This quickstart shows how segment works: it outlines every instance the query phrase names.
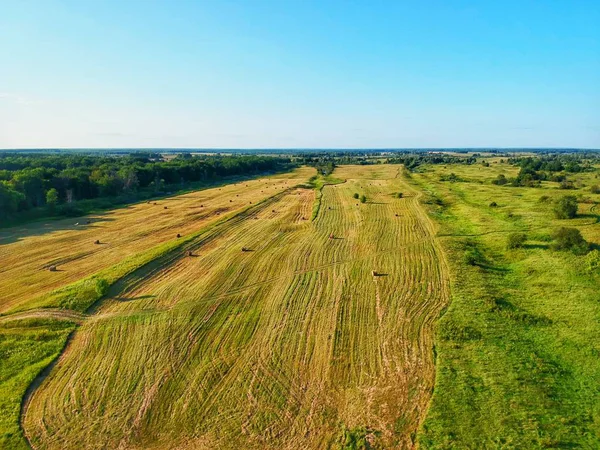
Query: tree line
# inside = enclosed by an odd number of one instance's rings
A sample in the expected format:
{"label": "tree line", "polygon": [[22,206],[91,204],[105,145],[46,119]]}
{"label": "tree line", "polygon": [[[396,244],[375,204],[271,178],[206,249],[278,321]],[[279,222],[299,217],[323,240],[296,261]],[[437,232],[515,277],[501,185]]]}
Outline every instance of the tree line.
{"label": "tree line", "polygon": [[138,192],[143,191],[157,194],[182,187],[191,182],[208,182],[229,176],[241,176],[286,170],[294,165],[289,158],[260,156],[194,156],[187,154],[166,160],[159,154],[132,154],[124,156],[101,156],[70,154],[10,154],[0,154],[0,219],[10,218],[32,209],[45,208],[48,214],[65,213],[78,201],[83,200],[128,196],[134,198]]}

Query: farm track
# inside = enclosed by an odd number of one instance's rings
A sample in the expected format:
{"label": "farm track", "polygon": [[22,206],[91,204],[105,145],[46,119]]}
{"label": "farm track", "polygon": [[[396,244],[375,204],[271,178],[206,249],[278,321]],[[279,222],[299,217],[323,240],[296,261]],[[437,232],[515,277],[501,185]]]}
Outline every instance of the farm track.
{"label": "farm track", "polygon": [[[324,187],[321,208],[314,222],[309,220],[314,200],[314,190],[296,189],[284,193],[220,225],[186,245],[193,257],[178,252],[121,280],[112,293],[81,326],[51,372],[31,397],[22,422],[34,448],[83,448],[128,448],[323,448],[338,440],[345,429],[364,435],[374,448],[413,448],[415,432],[426,411],[433,385],[432,325],[449,299],[445,266],[432,225],[418,204],[417,195],[395,200],[390,193],[411,188],[395,177],[396,167],[341,167],[334,174],[348,182]],[[364,192],[371,203],[356,205],[352,193]]]}

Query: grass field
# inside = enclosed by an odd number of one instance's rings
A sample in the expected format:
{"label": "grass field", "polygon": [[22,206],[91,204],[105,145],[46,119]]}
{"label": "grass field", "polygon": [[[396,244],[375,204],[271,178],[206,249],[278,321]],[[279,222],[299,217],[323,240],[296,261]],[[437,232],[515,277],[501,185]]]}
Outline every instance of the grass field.
{"label": "grass field", "polygon": [[[496,162],[485,168],[479,165],[430,166],[412,176],[411,183],[425,193],[426,205],[440,227],[438,235],[447,254],[451,271],[452,299],[450,308],[439,323],[436,346],[438,358],[435,394],[420,437],[421,447],[442,449],[459,448],[600,448],[600,273],[589,273],[586,257],[552,250],[550,234],[560,226],[577,227],[588,241],[597,247],[600,242],[599,210],[600,195],[590,193],[589,185],[598,184],[598,171],[568,176],[588,186],[572,191],[559,190],[557,183],[543,182],[541,188],[524,188],[492,185],[491,181],[500,173],[513,177],[519,169]],[[552,200],[569,194],[579,196],[579,216],[571,220],[557,220],[552,213]],[[525,232],[529,238],[523,248],[507,250],[507,235],[512,232]],[[462,181],[453,183],[440,181],[441,176],[455,173]],[[466,253],[479,255],[479,261],[472,266],[464,262]],[[541,196],[548,196],[551,200],[540,202]]]}
{"label": "grass field", "polygon": [[[385,165],[368,167],[340,167],[333,176],[344,183],[323,186],[317,215],[311,220],[317,191],[300,188],[282,193],[189,240],[185,246],[194,256],[181,255],[139,269],[114,285],[108,298],[83,321],[55,367],[29,400],[23,424],[27,435],[36,448],[359,448],[368,444],[373,448],[411,448],[429,402],[434,380],[433,325],[449,297],[445,265],[435,239],[433,227],[421,208],[416,193],[398,177],[399,167]],[[353,193],[366,194],[366,204],[353,198]],[[406,194],[402,200],[391,195],[400,190]]]}

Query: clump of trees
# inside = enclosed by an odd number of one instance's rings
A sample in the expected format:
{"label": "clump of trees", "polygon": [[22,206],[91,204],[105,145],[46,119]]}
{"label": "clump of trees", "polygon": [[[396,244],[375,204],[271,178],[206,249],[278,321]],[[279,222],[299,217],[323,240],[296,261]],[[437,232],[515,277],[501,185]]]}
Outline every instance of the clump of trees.
{"label": "clump of trees", "polygon": [[578,208],[577,197],[570,195],[569,196],[565,196],[557,200],[553,210],[556,218],[561,219],[570,219],[575,218],[577,214]]}
{"label": "clump of trees", "polygon": [[527,240],[527,235],[523,233],[512,233],[508,235],[507,242],[507,248],[510,249],[514,249],[523,247],[523,246]]}
{"label": "clump of trees", "polygon": [[464,181],[463,179],[454,173],[449,173],[451,174],[444,174],[440,176],[440,181],[453,182],[460,182]]}
{"label": "clump of trees", "polygon": [[579,229],[567,227],[561,227],[554,232],[552,236],[554,240],[552,244],[552,249],[560,251],[571,251],[576,254],[581,255],[587,253],[589,250],[589,245],[583,237]]}

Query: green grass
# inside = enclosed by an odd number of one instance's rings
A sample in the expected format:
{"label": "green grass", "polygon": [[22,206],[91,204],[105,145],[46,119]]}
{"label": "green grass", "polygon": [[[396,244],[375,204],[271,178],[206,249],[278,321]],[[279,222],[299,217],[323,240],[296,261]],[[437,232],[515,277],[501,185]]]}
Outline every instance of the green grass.
{"label": "green grass", "polygon": [[[435,390],[428,416],[421,429],[419,441],[423,448],[599,448],[600,443],[600,336],[598,291],[600,276],[587,270],[587,259],[568,252],[555,252],[550,249],[548,240],[551,233],[558,226],[577,226],[589,241],[596,244],[600,243],[600,232],[593,206],[593,201],[600,201],[600,196],[591,197],[592,203],[580,203],[582,214],[574,220],[555,220],[551,204],[538,202],[540,196],[547,195],[554,199],[567,194],[552,183],[544,183],[542,188],[496,187],[488,183],[500,172],[509,173],[515,169],[504,164],[488,168],[462,166],[428,167],[421,173],[413,175],[412,182],[430,195],[423,199],[438,224],[451,270],[452,303],[439,323],[436,342],[437,370]],[[523,249],[506,250],[507,236],[516,231],[527,233],[528,240]],[[444,182],[442,174],[456,173],[464,182]],[[580,174],[583,181],[593,179],[594,174]],[[488,207],[491,200],[499,203],[497,208]]]}
{"label": "green grass", "polygon": [[69,334],[76,327],[73,323],[62,321],[35,319],[17,320],[0,324],[0,381],[0,449],[27,449],[28,447],[22,437],[19,422],[20,408],[21,402],[27,388],[37,375],[59,355]]}
{"label": "green grass", "polygon": [[321,206],[322,194],[323,186],[339,184],[345,181],[334,177],[332,174],[328,175],[323,175],[319,174],[310,178],[308,182],[303,186],[305,187],[314,189],[316,192],[315,200],[313,206],[311,216],[311,221],[314,221],[317,217],[319,213]]}

